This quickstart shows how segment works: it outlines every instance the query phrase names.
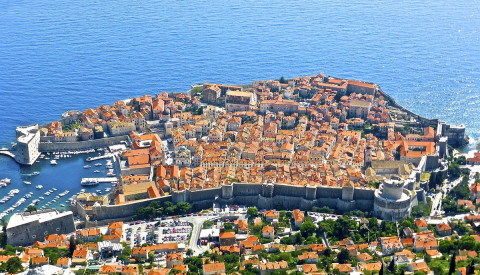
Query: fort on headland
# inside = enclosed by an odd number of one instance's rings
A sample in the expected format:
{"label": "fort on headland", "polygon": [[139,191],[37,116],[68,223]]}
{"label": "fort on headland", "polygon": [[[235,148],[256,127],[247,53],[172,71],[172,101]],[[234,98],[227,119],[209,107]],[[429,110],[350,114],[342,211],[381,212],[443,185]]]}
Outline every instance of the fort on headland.
{"label": "fort on headland", "polygon": [[328,206],[342,212],[357,210],[370,212],[383,219],[397,221],[409,216],[412,207],[426,198],[419,179],[423,171],[446,172],[447,145],[458,146],[465,142],[465,126],[448,125],[444,122],[422,118],[399,105],[375,84],[354,80],[340,79],[320,74],[286,80],[257,81],[249,85],[228,85],[207,83],[193,86],[189,93],[163,93],[119,101],[93,109],[66,112],[61,120],[46,124],[17,128],[17,144],[11,152],[19,164],[32,165],[42,152],[77,150],[106,147],[122,143],[126,149],[118,154],[119,184],[112,193],[102,196],[94,194],[80,194],[71,209],[89,222],[132,217],[138,208],[146,206],[153,201],[190,202],[196,209],[212,207],[212,203],[252,205],[262,208],[292,208],[309,209],[315,206]]}

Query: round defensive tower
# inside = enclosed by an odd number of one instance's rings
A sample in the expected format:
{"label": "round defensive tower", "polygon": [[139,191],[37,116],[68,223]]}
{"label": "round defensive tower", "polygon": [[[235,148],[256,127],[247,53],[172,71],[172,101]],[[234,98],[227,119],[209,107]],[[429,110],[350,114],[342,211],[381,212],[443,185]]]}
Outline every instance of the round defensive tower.
{"label": "round defensive tower", "polygon": [[379,189],[375,190],[374,207],[374,213],[378,216],[385,220],[395,221],[402,220],[406,218],[410,215],[412,199],[412,194],[410,190],[404,188],[404,182],[401,178],[396,177],[386,180],[381,184]]}

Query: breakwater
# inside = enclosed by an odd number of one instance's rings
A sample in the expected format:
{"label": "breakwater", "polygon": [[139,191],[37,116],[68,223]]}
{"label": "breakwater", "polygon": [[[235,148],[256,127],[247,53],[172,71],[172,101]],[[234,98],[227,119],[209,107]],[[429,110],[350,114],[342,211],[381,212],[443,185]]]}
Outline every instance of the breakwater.
{"label": "breakwater", "polygon": [[105,138],[85,141],[69,142],[44,142],[41,138],[39,145],[39,152],[54,152],[71,151],[82,150],[95,149],[99,148],[106,147],[128,141],[128,135],[124,135],[122,136],[109,137]]}

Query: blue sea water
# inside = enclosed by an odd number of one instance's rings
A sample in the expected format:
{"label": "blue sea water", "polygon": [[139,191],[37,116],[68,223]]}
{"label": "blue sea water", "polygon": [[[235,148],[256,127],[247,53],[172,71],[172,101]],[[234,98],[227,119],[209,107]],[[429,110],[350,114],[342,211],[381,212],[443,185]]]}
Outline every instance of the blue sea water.
{"label": "blue sea water", "polygon": [[[9,145],[14,139],[14,130],[17,125],[46,122],[57,119],[65,111],[112,103],[118,99],[164,91],[187,91],[191,84],[204,82],[249,83],[255,80],[316,74],[320,72],[339,77],[359,79],[377,83],[399,103],[425,117],[440,118],[450,123],[465,123],[470,136],[480,139],[480,121],[477,117],[480,110],[480,4],[479,0],[439,1],[428,0],[384,1],[287,1],[276,0],[264,1],[242,0],[157,1],[43,0],[0,0],[0,147]],[[80,158],[76,164],[37,167],[42,174],[33,183],[54,186],[61,185],[63,189],[78,191],[83,162]],[[21,182],[21,175],[26,168],[21,168],[8,158],[0,156],[0,178],[9,177],[15,186],[23,191],[28,190]],[[3,189],[0,196],[7,192]]]}

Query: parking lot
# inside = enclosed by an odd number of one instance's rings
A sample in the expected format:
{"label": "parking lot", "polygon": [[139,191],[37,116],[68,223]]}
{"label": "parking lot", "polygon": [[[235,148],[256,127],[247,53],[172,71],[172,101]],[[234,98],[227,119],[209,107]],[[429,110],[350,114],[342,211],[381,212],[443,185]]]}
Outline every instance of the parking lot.
{"label": "parking lot", "polygon": [[135,223],[128,225],[125,229],[124,239],[131,247],[136,246],[140,246],[146,243],[150,245],[153,245],[161,243],[168,243],[172,242],[179,243],[188,243],[190,233],[192,229],[191,225],[187,222],[174,219],[170,220],[146,222]]}
{"label": "parking lot", "polygon": [[169,221],[161,222],[161,224],[157,231],[154,232],[155,241],[162,243],[177,242],[188,243],[189,238],[192,228],[188,222],[177,220],[171,220]]}

